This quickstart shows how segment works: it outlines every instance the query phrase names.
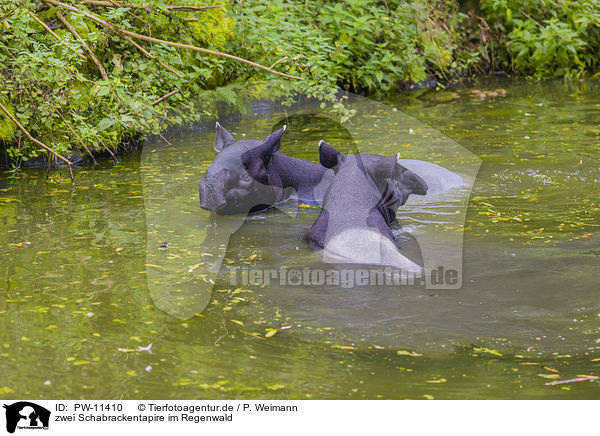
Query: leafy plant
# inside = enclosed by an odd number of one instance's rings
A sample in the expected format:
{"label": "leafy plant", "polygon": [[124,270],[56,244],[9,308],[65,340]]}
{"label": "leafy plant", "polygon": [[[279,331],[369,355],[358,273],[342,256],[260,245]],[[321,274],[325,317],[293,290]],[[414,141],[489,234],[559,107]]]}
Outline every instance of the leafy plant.
{"label": "leafy plant", "polygon": [[598,54],[600,47],[600,0],[588,0],[573,2],[567,2],[555,0],[482,0],[481,6],[485,16],[495,30],[502,51],[500,54],[501,60],[509,63],[513,71],[533,75],[539,78],[558,76],[581,76],[587,71],[597,69],[600,65]]}

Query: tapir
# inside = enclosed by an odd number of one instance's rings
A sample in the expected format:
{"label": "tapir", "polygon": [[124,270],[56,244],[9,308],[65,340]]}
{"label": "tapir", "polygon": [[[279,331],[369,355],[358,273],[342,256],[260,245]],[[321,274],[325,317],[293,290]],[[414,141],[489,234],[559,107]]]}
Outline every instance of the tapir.
{"label": "tapir", "polygon": [[399,163],[399,155],[387,157],[365,153],[345,156],[327,143],[322,140],[319,144],[319,158],[323,167],[331,169],[335,172],[335,176],[326,193],[322,206],[322,210],[305,237],[314,248],[321,248],[324,261],[328,263],[342,263],[365,264],[396,267],[404,271],[417,273],[422,271],[422,267],[401,254],[389,224],[395,220],[397,210],[412,194],[427,195],[428,185],[422,178]]}
{"label": "tapir", "polygon": [[287,126],[272,133],[263,140],[235,140],[233,136],[217,122],[214,148],[218,154],[202,178],[199,187],[200,207],[220,215],[243,214],[263,210],[296,195],[299,201],[306,203],[320,203],[329,184],[333,177],[333,171],[316,163],[288,156],[280,152],[282,136]]}

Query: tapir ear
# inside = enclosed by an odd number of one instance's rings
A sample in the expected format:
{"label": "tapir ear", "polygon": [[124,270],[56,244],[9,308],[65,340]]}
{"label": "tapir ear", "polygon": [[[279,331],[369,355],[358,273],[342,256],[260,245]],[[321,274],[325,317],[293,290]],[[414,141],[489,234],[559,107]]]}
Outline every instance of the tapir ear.
{"label": "tapir ear", "polygon": [[216,134],[214,144],[214,149],[218,152],[222,151],[225,148],[235,142],[235,140],[231,134],[217,122],[216,125]]}
{"label": "tapir ear", "polygon": [[343,159],[344,158],[343,154],[324,141],[322,139],[319,143],[319,157],[321,165],[327,168],[336,168]]}
{"label": "tapir ear", "polygon": [[280,150],[281,146],[281,138],[287,127],[285,124],[282,128],[272,133],[265,139],[260,147],[263,151],[263,154],[270,159],[272,155]]}
{"label": "tapir ear", "polygon": [[403,166],[398,161],[400,154],[383,158],[377,161],[369,170],[370,175],[376,183],[383,183],[385,179],[393,179],[398,182],[403,192],[407,194],[413,194],[426,195],[428,188],[427,183],[419,176]]}
{"label": "tapir ear", "polygon": [[263,184],[268,184],[268,171],[267,167],[274,153],[278,152],[281,147],[281,137],[286,129],[285,124],[282,128],[274,132],[265,139],[262,144],[242,154],[241,158],[244,166],[252,178]]}

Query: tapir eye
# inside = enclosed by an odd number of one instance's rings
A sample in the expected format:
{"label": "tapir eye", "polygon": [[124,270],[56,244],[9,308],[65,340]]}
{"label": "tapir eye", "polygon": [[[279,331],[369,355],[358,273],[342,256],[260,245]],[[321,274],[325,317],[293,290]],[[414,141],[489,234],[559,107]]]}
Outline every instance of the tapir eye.
{"label": "tapir eye", "polygon": [[242,171],[240,175],[240,179],[244,181],[248,181],[250,180],[250,176],[247,171]]}

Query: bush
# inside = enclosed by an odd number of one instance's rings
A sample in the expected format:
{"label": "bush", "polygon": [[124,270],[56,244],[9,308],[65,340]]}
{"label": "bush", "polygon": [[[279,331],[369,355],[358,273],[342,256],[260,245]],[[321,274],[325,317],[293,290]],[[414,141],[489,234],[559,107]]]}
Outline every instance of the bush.
{"label": "bush", "polygon": [[297,0],[280,0],[276,1],[258,0],[249,5],[243,2],[235,3],[233,10],[238,34],[247,57],[260,59],[267,55],[281,56],[292,53],[298,69],[304,71],[317,83],[323,80],[357,92],[379,93],[395,89],[402,81],[418,82],[433,74],[443,76],[449,69],[466,71],[472,68],[477,58],[470,53],[465,56],[460,43],[463,33],[459,30],[466,17],[459,13],[456,2],[398,1],[349,0],[342,2],[323,0],[301,2]]}
{"label": "bush", "polygon": [[511,69],[516,72],[533,75],[539,78],[547,77],[566,76],[578,77],[599,67],[600,61],[598,54],[600,47],[600,0],[569,1],[549,0],[482,0],[481,7],[486,18],[496,33],[501,50],[500,60],[510,65]]}

